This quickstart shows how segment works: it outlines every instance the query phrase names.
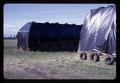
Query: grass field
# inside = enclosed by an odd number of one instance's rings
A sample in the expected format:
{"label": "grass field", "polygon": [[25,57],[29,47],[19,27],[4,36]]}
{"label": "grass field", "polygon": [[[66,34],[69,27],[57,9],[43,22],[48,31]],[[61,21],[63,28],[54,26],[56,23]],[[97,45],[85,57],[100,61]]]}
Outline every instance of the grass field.
{"label": "grass field", "polygon": [[116,77],[116,65],[107,65],[101,62],[94,63],[88,60],[87,61],[83,61],[79,59],[79,55],[75,52],[38,52],[22,51],[17,49],[16,46],[16,40],[4,40],[4,78],[7,79],[115,79]]}

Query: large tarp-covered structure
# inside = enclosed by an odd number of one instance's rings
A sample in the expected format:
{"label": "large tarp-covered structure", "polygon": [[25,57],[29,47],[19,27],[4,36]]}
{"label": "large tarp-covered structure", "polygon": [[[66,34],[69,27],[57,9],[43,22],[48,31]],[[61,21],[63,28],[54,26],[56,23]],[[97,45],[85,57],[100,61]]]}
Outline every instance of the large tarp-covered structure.
{"label": "large tarp-covered structure", "polygon": [[26,50],[27,49],[35,51],[40,51],[38,50],[43,51],[77,51],[78,47],[79,41],[80,36],[79,33],[81,29],[82,25],[69,24],[65,24],[51,23],[42,23],[30,22],[26,24],[18,31],[17,37],[18,41],[17,44],[18,48],[21,48]]}
{"label": "large tarp-covered structure", "polygon": [[116,55],[116,9],[115,5],[109,5],[111,6],[103,7],[98,7],[100,8],[90,10],[90,11],[87,15],[83,24],[80,34],[80,39],[79,43],[78,52],[83,51],[92,51],[90,50],[99,51],[105,53],[111,54],[112,55]]}

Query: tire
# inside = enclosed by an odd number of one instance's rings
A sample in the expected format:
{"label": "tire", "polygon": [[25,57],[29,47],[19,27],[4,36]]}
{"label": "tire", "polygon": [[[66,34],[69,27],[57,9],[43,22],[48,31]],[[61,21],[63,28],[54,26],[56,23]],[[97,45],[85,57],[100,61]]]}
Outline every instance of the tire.
{"label": "tire", "polygon": [[115,60],[113,56],[107,56],[109,57],[105,58],[104,63],[108,65],[113,65],[113,64]]}
{"label": "tire", "polygon": [[84,52],[80,54],[80,59],[83,60],[87,60],[87,54]]}
{"label": "tire", "polygon": [[90,55],[90,60],[93,62],[98,62],[99,60],[100,59],[98,54],[97,53],[93,53],[91,54]]}

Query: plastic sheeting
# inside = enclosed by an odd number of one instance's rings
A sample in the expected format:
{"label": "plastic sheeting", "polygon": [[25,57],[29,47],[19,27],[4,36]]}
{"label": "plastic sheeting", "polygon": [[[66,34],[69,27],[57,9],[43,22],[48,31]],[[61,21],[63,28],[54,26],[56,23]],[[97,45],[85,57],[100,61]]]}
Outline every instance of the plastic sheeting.
{"label": "plastic sheeting", "polygon": [[83,26],[80,33],[80,40],[79,44],[78,51],[92,51],[90,50],[98,51],[109,54],[114,55],[116,55],[116,9],[115,5],[109,5],[111,6],[103,7],[102,7],[95,9],[90,10],[90,11],[87,15],[83,24]]}
{"label": "plastic sheeting", "polygon": [[32,22],[29,22],[26,24],[21,28],[20,29],[18,32],[29,32],[30,28],[30,27],[32,24]]}
{"label": "plastic sheeting", "polygon": [[26,24],[21,28],[20,29],[17,34],[17,47],[20,48],[20,47],[23,48],[28,48],[28,44],[29,42],[28,41],[30,28],[32,24],[32,22],[30,22]]}

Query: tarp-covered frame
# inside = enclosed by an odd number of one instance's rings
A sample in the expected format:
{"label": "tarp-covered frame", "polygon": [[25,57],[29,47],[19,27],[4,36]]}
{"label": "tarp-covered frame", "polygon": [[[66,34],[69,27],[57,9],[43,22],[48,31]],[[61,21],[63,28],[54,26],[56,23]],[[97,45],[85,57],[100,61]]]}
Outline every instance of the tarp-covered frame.
{"label": "tarp-covered frame", "polygon": [[82,30],[81,30],[80,34],[80,38],[81,38],[79,43],[78,52],[83,51],[89,51],[91,50],[98,51],[106,53],[113,55],[116,55],[116,9],[115,5],[111,5],[107,7],[101,7],[96,9],[92,9],[87,15],[83,24]]}

